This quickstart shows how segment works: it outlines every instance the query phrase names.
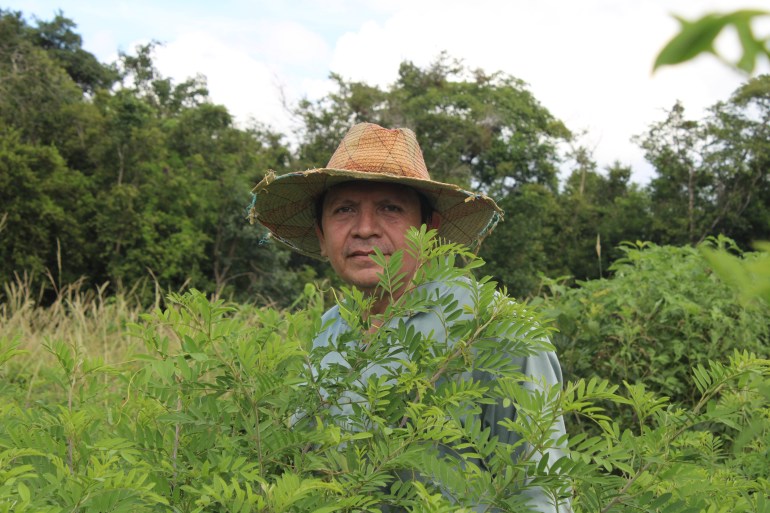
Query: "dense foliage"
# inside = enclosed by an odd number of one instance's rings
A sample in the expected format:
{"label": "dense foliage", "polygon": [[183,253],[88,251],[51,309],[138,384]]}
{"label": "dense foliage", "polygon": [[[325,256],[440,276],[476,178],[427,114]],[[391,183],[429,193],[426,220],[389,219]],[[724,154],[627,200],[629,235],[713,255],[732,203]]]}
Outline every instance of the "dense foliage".
{"label": "dense foliage", "polygon": [[245,223],[250,189],[269,167],[278,173],[324,165],[347,127],[360,120],[415,129],[433,177],[491,193],[506,211],[505,220],[481,248],[489,272],[518,298],[537,293],[541,276],[583,279],[605,276],[611,262],[624,255],[617,247],[624,241],[646,240],[658,244],[695,244],[721,232],[746,248],[753,240],[770,239],[770,135],[770,76],[752,78],[728,99],[715,105],[704,119],[689,119],[681,103],[637,138],[657,174],[646,187],[630,182],[632,170],[619,162],[602,171],[571,131],[542,105],[522,81],[508,75],[469,68],[443,54],[425,68],[402,62],[396,82],[384,89],[334,76],[337,87],[329,96],[292,106],[300,125],[296,134],[280,134],[258,125],[237,125],[225,107],[211,103],[203,76],[176,83],[153,67],[153,44],[120,55],[116,62],[104,64],[84,50],[74,22],[60,14],[50,21],[27,22],[21,13],[0,10],[0,284],[28,275],[34,283],[59,288],[83,277],[92,285],[108,282],[112,291],[138,287],[150,301],[156,288],[176,291],[190,286],[222,296],[287,306],[295,300],[307,280],[328,277],[328,269],[271,243],[260,230]]}
{"label": "dense foliage", "polygon": [[[409,294],[382,315],[385,328],[370,332],[365,299],[354,290],[339,290],[339,302],[362,349],[349,356],[354,371],[337,365],[318,373],[326,351],[312,350],[309,343],[321,327],[323,296],[314,286],[305,287],[301,309],[294,313],[211,301],[197,291],[168,297],[168,304],[128,326],[141,345],[135,352],[104,360],[101,343],[88,332],[46,337],[46,357],[35,347],[25,356],[16,337],[34,335],[23,331],[13,309],[25,310],[23,301],[3,311],[0,359],[0,511],[35,512],[173,511],[288,512],[377,511],[386,505],[408,511],[461,511],[480,502],[504,511],[523,511],[521,489],[539,485],[551,496],[572,495],[576,512],[767,511],[770,431],[770,361],[745,351],[730,351],[689,369],[690,404],[670,400],[641,384],[573,375],[564,388],[529,392],[507,356],[542,349],[547,328],[532,309],[495,293],[495,283],[483,280],[467,313],[450,297]],[[539,452],[555,444],[549,429],[558,415],[565,415],[571,427],[567,457],[543,464],[509,456],[518,449],[472,420],[480,402],[509,401],[523,414],[501,423]],[[457,246],[437,246],[416,230],[410,238],[423,256],[417,282],[464,280],[481,263]],[[403,330],[403,324],[387,321],[424,308],[439,308],[458,336],[453,346]],[[390,377],[362,380],[356,370],[391,360],[398,351],[408,352],[410,361]],[[70,300],[58,315],[59,323],[115,320]],[[341,422],[329,391],[340,387],[357,392],[364,402]],[[661,318],[680,317],[681,300],[660,305]],[[467,380],[467,369],[484,369],[497,377],[491,382]],[[435,452],[438,444],[456,446],[462,465]],[[678,365],[657,362],[660,374],[682,377]],[[596,336],[597,352],[612,350],[612,341]],[[680,281],[689,278],[693,268],[677,264]],[[744,333],[725,333],[734,346],[740,346]],[[654,300],[655,291],[639,290],[640,302]],[[725,297],[720,308],[738,316]],[[382,286],[393,286],[385,272]]]}
{"label": "dense foliage", "polygon": [[[613,278],[581,282],[579,287],[569,288],[555,281],[550,283],[544,305],[560,331],[554,338],[566,377],[604,377],[615,383],[644,383],[647,389],[691,408],[699,401],[700,393],[692,379],[692,370],[737,351],[750,351],[768,357],[770,342],[770,309],[767,304],[755,301],[738,302],[734,290],[712,272],[712,265],[702,253],[713,246],[719,249],[718,255],[728,255],[727,250],[736,252],[747,265],[758,264],[770,267],[765,253],[741,253],[732,241],[723,238],[704,244],[701,248],[660,246],[649,243],[628,244],[622,247],[625,256],[611,266]],[[757,282],[759,274],[752,271],[752,281]]]}
{"label": "dense foliage", "polygon": [[257,181],[267,167],[280,168],[289,156],[278,135],[258,127],[236,128],[226,108],[209,103],[204,80],[195,78],[178,84],[160,76],[151,61],[152,45],[137,49],[137,55],[123,55],[114,65],[102,65],[81,48],[80,37],[73,32],[74,24],[60,14],[51,22],[39,22],[36,28],[29,27],[18,13],[0,12],[0,173],[0,217],[4,222],[0,232],[0,281],[6,282],[26,272],[38,279],[48,270],[59,284],[70,283],[85,275],[93,284],[109,281],[116,287],[130,287],[150,277],[165,289],[189,285],[220,293],[229,287],[263,294],[267,299],[281,291],[291,291],[298,269],[286,275],[273,271],[288,259],[286,253],[267,249],[258,242],[264,235],[245,223],[249,185]]}

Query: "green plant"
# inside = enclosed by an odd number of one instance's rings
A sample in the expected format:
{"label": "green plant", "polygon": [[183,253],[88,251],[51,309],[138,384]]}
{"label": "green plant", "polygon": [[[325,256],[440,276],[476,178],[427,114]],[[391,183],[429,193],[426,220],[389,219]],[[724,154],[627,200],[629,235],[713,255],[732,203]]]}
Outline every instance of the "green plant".
{"label": "green plant", "polygon": [[[319,373],[326,351],[312,350],[309,344],[321,327],[322,293],[307,285],[296,313],[229,304],[194,291],[169,296],[167,306],[147,314],[130,328],[147,349],[126,362],[106,366],[89,354],[89,346],[64,340],[48,343],[57,363],[41,368],[35,390],[47,389],[45,394],[18,393],[26,367],[14,341],[0,340],[0,371],[14,374],[0,389],[0,511],[309,512],[405,510],[410,511],[469,511],[479,503],[491,505],[481,511],[522,511],[529,486],[539,486],[554,498],[571,493],[577,512],[767,511],[770,416],[770,361],[742,351],[693,367],[693,404],[683,406],[637,383],[624,384],[604,378],[574,379],[560,389],[527,390],[508,356],[548,348],[548,329],[531,307],[509,300],[491,281],[481,279],[472,305],[464,308],[451,298],[407,293],[378,318],[363,317],[367,301],[356,289],[340,289],[337,297],[352,330],[349,340],[364,342],[353,355],[354,371],[377,361],[393,360],[394,344],[410,356],[391,377],[362,380],[350,369],[332,366]],[[411,232],[412,250],[420,263],[417,281],[464,280],[483,263],[462,247],[436,244],[428,232]],[[436,307],[458,338],[453,346],[406,330],[396,320],[403,314]],[[522,414],[501,424],[522,438],[513,444],[493,436],[472,414],[489,400],[515,405]],[[333,407],[337,388],[355,391],[364,401],[344,423]],[[570,456],[549,461],[510,456],[517,448],[542,453],[555,444],[565,444]],[[549,427],[562,414],[573,423],[570,440],[552,440]],[[496,377],[493,382],[467,379],[469,369],[482,369]],[[455,448],[455,455],[439,454],[440,444]],[[382,280],[397,274],[397,258]],[[508,342],[498,343],[501,333],[513,333]],[[623,424],[618,418],[635,418],[634,424]],[[372,331],[372,322],[385,327]]]}
{"label": "green plant", "polygon": [[680,32],[671,39],[658,54],[654,66],[654,70],[661,66],[679,64],[690,60],[702,53],[711,53],[723,60],[727,60],[719,54],[714,47],[715,40],[723,32],[726,27],[732,26],[737,34],[739,42],[742,48],[742,55],[736,62],[727,62],[730,67],[749,73],[753,72],[759,57],[763,56],[770,59],[770,49],[767,38],[763,39],[756,36],[752,28],[752,22],[759,18],[770,16],[770,12],[766,11],[745,9],[722,14],[716,13],[709,13],[693,21],[688,21],[676,16],[680,24]]}
{"label": "green plant", "polygon": [[719,277],[738,292],[744,302],[750,304],[752,300],[758,299],[770,306],[770,242],[758,242],[754,244],[758,251],[752,254],[746,255],[742,253],[736,254],[726,251],[722,248],[716,249],[706,246],[702,248],[702,253]]}
{"label": "green plant", "polygon": [[[575,289],[555,289],[557,296],[546,301],[549,315],[553,317],[560,332],[555,338],[567,379],[605,377],[614,383],[644,383],[650,390],[671,398],[674,402],[692,406],[697,403],[699,392],[690,379],[692,369],[711,361],[717,361],[736,350],[747,350],[766,357],[770,331],[767,320],[770,312],[763,305],[742,305],[730,287],[714,275],[710,265],[696,248],[663,246],[648,243],[625,244],[621,248],[625,255],[611,266],[612,278],[583,282]],[[711,239],[710,244],[737,249],[729,238]]]}

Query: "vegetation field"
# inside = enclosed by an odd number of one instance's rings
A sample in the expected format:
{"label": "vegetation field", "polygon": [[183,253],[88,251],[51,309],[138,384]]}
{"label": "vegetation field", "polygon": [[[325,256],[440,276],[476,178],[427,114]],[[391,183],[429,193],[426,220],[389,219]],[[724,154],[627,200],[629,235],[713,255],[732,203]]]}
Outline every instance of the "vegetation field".
{"label": "vegetation field", "polygon": [[[425,68],[405,60],[388,88],[332,77],[337,87],[323,98],[288,106],[298,123],[291,135],[258,124],[238,125],[225,107],[211,103],[203,76],[176,82],[155,69],[152,43],[103,64],[83,48],[75,23],[62,13],[47,21],[0,9],[0,513],[243,512],[526,511],[529,494],[539,492],[582,513],[770,512],[770,245],[754,242],[770,239],[770,76],[753,77],[698,119],[679,101],[635,138],[655,172],[649,184],[633,183],[631,168],[618,161],[602,170],[576,132],[550,113],[521,79],[471,68],[443,53]],[[248,222],[251,187],[270,169],[280,174],[324,165],[344,132],[359,120],[415,129],[433,178],[492,195],[505,211],[505,220],[474,256],[461,247],[440,245],[423,231],[409,235],[421,261],[417,283],[479,281],[473,304],[461,309],[453,298],[411,293],[385,311],[380,329],[372,331],[361,293],[344,288],[323,264],[289,252]],[[768,47],[751,32],[750,21],[767,13],[740,11],[683,25],[681,34],[662,52],[658,64],[678,63],[706,50],[725,25],[737,28],[744,54],[736,66],[749,72]],[[320,366],[327,353],[311,348],[323,311],[338,302],[351,329],[350,369]],[[521,375],[511,358],[555,348],[565,374],[564,387],[551,389]],[[427,309],[439,312],[454,336],[452,345],[407,330],[397,319]],[[481,405],[515,405],[518,416],[497,422],[511,437],[491,436],[490,426],[478,421]],[[383,378],[362,379],[370,364],[399,368]],[[345,417],[339,414],[341,390],[356,398]],[[563,417],[569,435],[555,440],[551,427]],[[468,370],[483,372],[493,379],[469,380]]]}
{"label": "vegetation field", "polygon": [[[324,306],[324,292],[309,284],[292,311],[215,301],[194,290],[159,298],[160,306],[148,312],[129,293],[105,297],[102,290],[66,287],[49,306],[41,306],[27,283],[7,284],[0,323],[0,511],[159,511],[380,511],[383,506],[411,511],[460,511],[482,502],[492,511],[522,511],[522,487],[540,486],[553,498],[572,496],[574,511],[734,511],[758,512],[770,509],[770,362],[767,355],[770,308],[759,293],[741,294],[719,280],[707,258],[720,258],[733,276],[746,271],[767,285],[767,254],[734,255],[647,244],[624,247],[625,257],[614,265],[612,279],[590,281],[570,290],[551,282],[548,294],[527,305],[500,301],[491,282],[476,306],[472,335],[461,340],[475,351],[470,360],[395,328],[370,334],[360,319],[353,327],[371,350],[358,355],[360,367],[388,359],[393,343],[413,351],[415,364],[388,381],[358,382],[340,369],[320,376],[312,372],[324,355],[310,349]],[[510,458],[517,448],[493,437],[476,422],[467,422],[464,412],[487,400],[513,401],[527,416],[507,425],[539,452],[554,446],[547,427],[561,414],[568,424],[567,456],[545,465]],[[546,390],[532,398],[500,356],[535,349],[548,331],[561,356],[567,380],[563,390]],[[338,423],[319,390],[334,386],[354,387],[366,403],[347,424]],[[457,248],[437,247],[423,270],[422,280],[462,278],[475,263],[448,268],[445,259]],[[494,388],[460,378],[466,366],[489,369],[497,375]],[[456,444],[463,439],[463,468],[435,453],[436,444]],[[342,290],[337,298],[355,320],[363,308],[361,296]],[[518,332],[516,346],[484,345],[486,332]],[[437,299],[420,297],[400,308],[419,308]],[[448,317],[457,307],[442,299]],[[426,379],[444,372],[443,380]]]}

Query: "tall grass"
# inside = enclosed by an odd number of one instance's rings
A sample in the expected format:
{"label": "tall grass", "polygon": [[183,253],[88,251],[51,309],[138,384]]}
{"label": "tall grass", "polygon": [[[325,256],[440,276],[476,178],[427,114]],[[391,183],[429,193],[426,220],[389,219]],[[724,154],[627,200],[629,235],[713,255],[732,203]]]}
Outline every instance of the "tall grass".
{"label": "tall grass", "polygon": [[41,370],[51,367],[56,357],[46,348],[56,344],[66,344],[78,353],[103,360],[107,365],[118,365],[126,361],[137,348],[140,342],[132,338],[126,328],[127,323],[137,322],[141,313],[147,311],[136,294],[131,291],[106,294],[109,284],[88,288],[83,280],[59,287],[54,286],[54,296],[52,301],[47,295],[52,287],[35,286],[29,275],[24,274],[3,285],[0,297],[0,350],[15,346],[24,353],[11,360],[12,365],[2,367],[6,379],[22,379],[26,382],[28,395],[33,396]]}

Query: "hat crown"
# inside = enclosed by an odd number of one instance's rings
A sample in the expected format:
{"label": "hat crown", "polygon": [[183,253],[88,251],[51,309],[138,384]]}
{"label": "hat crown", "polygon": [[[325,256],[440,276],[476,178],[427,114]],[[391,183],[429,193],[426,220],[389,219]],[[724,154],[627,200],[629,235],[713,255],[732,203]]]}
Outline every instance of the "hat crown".
{"label": "hat crown", "polygon": [[430,180],[430,176],[427,170],[421,150],[414,132],[408,128],[387,129],[371,123],[361,123],[352,127],[347,133],[327,164],[327,168],[332,169],[348,170]]}

